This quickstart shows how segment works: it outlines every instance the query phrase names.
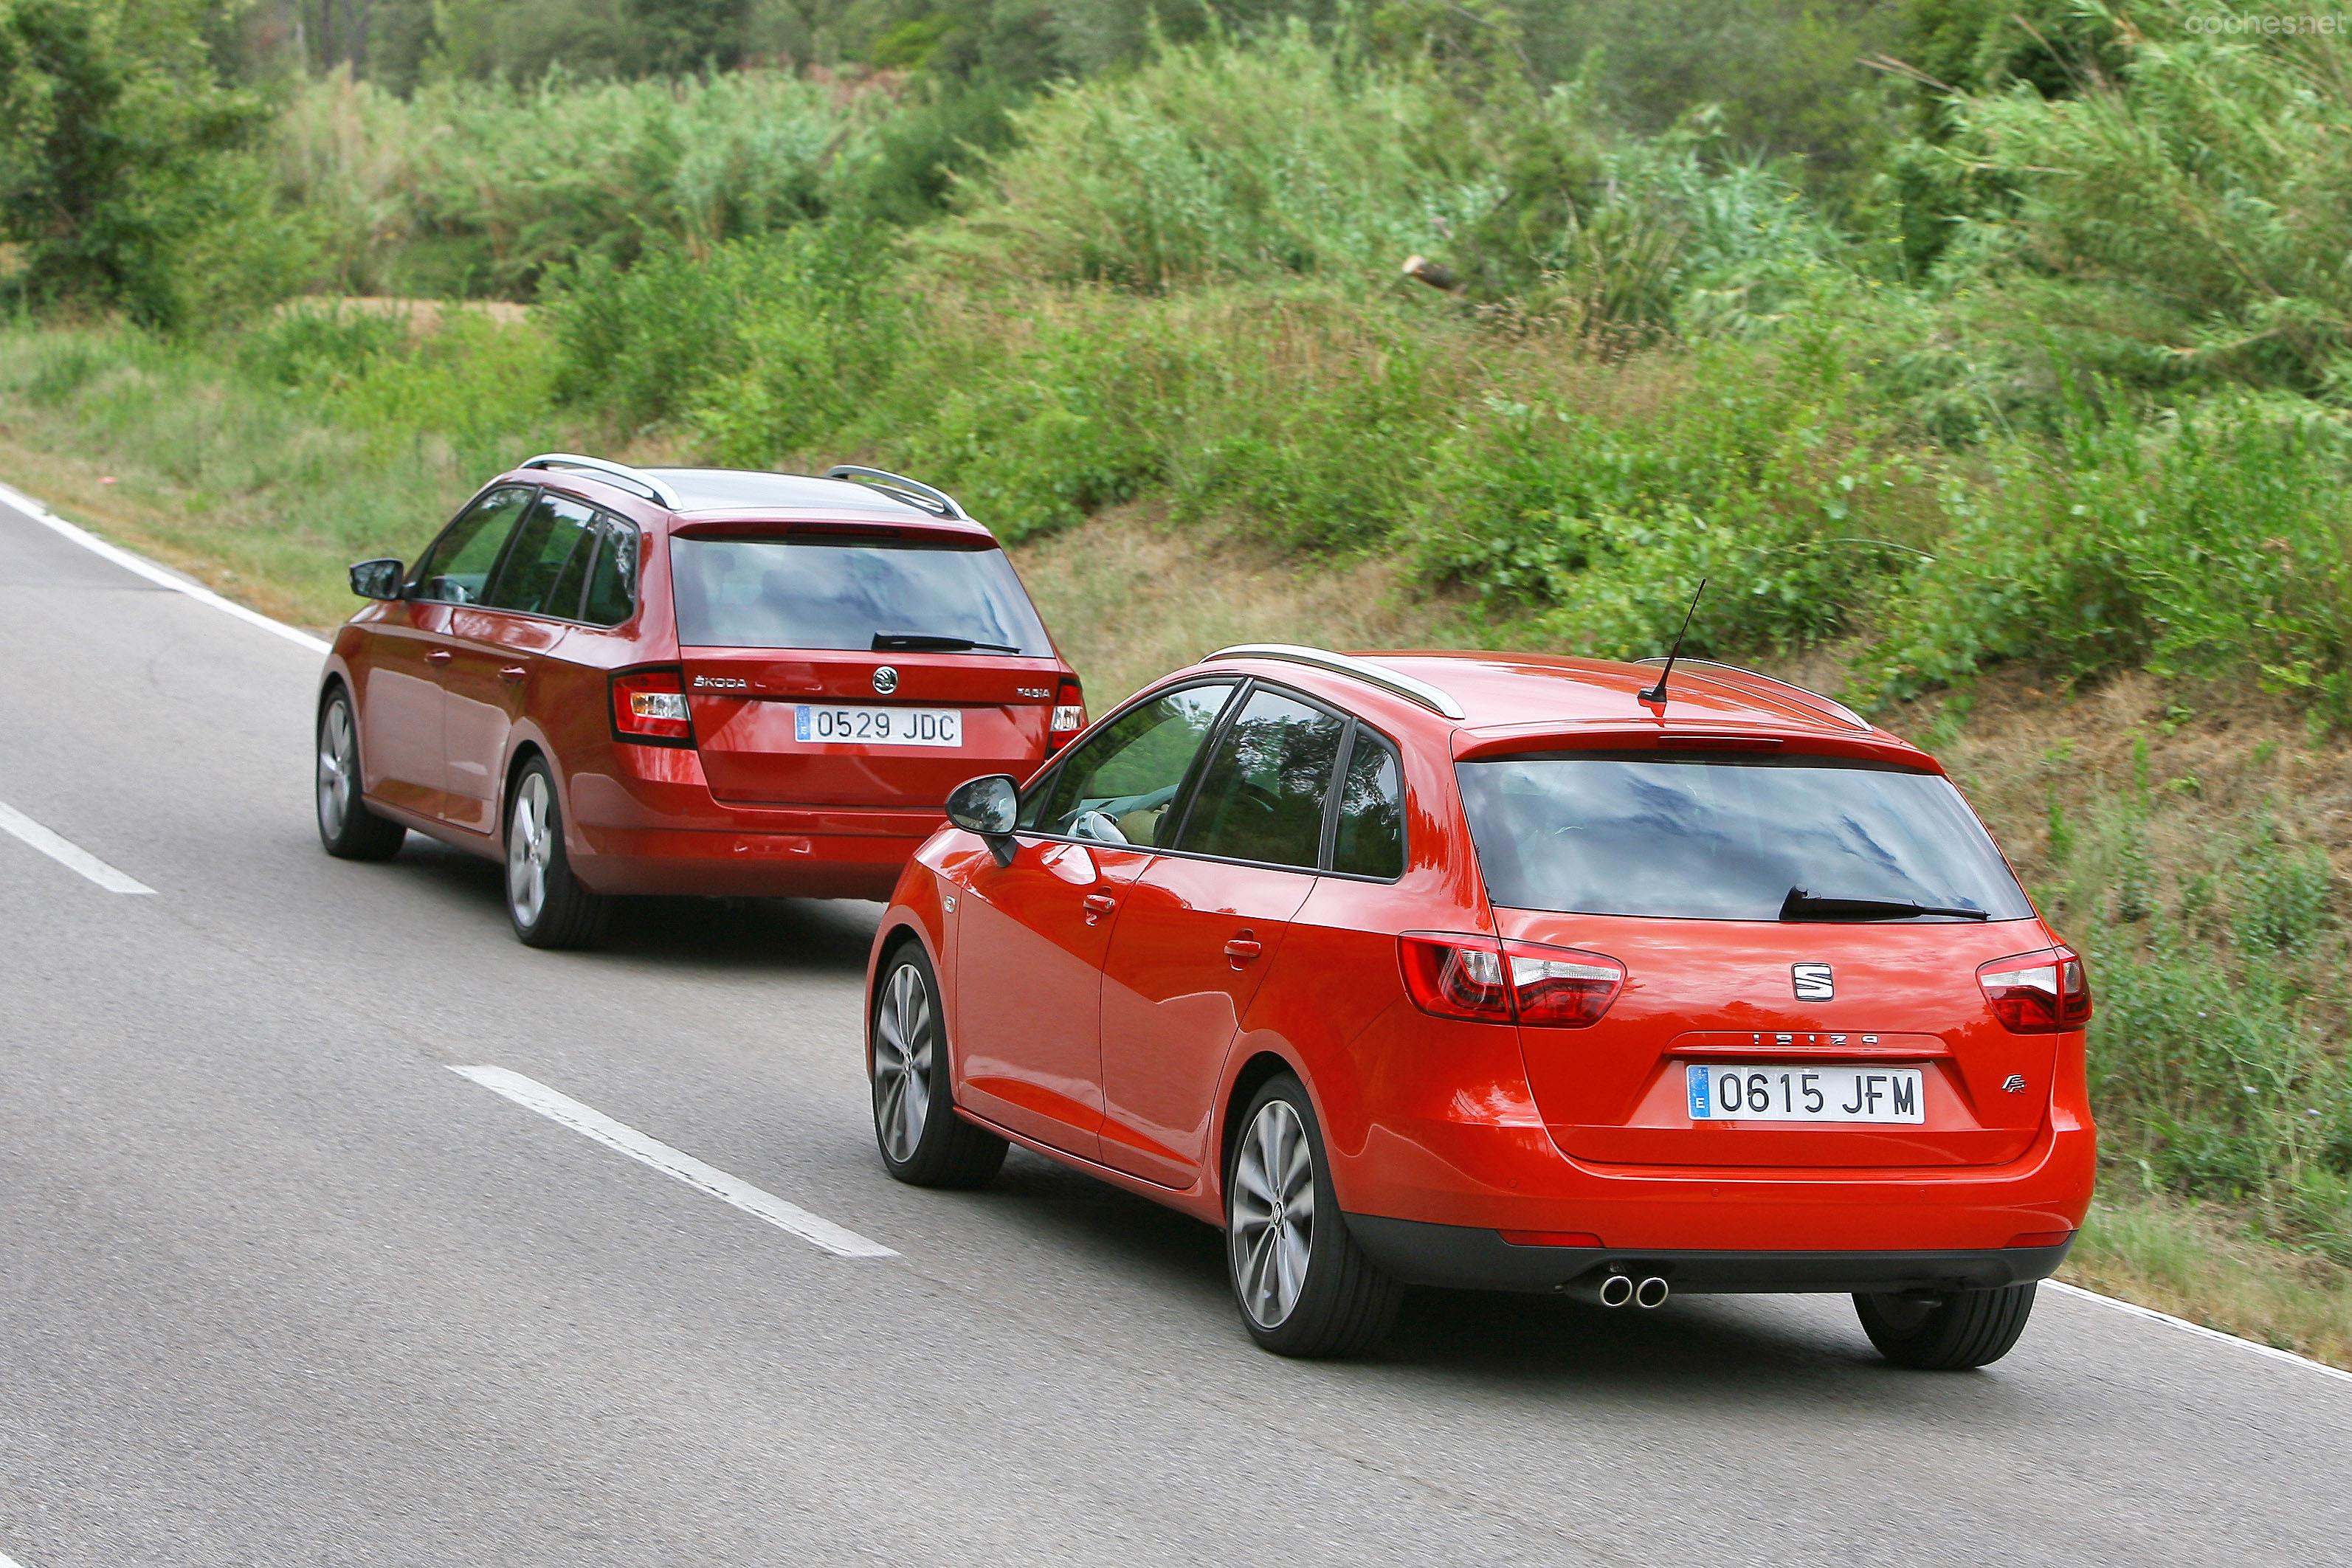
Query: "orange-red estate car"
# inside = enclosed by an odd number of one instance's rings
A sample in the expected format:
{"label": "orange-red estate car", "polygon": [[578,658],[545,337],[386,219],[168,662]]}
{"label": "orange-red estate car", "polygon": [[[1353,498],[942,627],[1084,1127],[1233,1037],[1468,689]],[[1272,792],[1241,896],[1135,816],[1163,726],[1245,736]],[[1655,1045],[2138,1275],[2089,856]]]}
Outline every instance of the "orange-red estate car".
{"label": "orange-red estate car", "polygon": [[325,664],[318,706],[317,811],[325,848],[344,858],[388,858],[410,830],[506,863],[508,912],[521,940],[543,947],[593,938],[616,894],[887,896],[912,852],[940,826],[946,792],[976,771],[1029,771],[1085,723],[1080,689],[993,536],[936,488],[874,470],[842,466],[823,478],[735,470],[635,469],[593,458],[548,454],[490,481],[409,568],[390,559],[352,567],[353,590],[373,601],[339,630]]}
{"label": "orange-red estate car", "polygon": [[1984,1364],[2008,1351],[2087,1210],[2095,1161],[2083,1032],[2092,1007],[2082,962],[2042,921],[1984,828],[1933,758],[1824,697],[1736,668],[1469,653],[1351,655],[1256,645],[1228,650],[1145,689],[1028,779],[972,779],[901,877],[873,947],[867,1040],[879,1146],[891,1173],[918,1184],[982,1182],[1014,1142],[1222,1227],[1244,1325],[1267,1348],[1306,1355],[1360,1350],[1385,1330],[1403,1283],[1570,1293],[1611,1306],[1656,1307],[1673,1291],[1852,1291],[1869,1338],[1897,1363],[1943,1368]]}

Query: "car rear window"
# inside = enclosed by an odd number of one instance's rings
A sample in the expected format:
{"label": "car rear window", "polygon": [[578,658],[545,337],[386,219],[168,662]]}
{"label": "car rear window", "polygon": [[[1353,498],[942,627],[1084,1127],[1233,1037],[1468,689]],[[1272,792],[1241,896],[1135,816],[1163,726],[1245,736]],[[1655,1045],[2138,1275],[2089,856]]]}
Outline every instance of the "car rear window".
{"label": "car rear window", "polygon": [[955,548],[912,542],[846,542],[835,538],[752,539],[673,537],[670,546],[675,605],[680,643],[694,646],[866,650],[881,636],[966,639],[986,650],[1048,657],[1053,651],[1044,627],[1002,549]]}
{"label": "car rear window", "polygon": [[1491,899],[1506,907],[1630,916],[1765,921],[1780,919],[1792,889],[1820,899],[1859,900],[1978,910],[1990,919],[2025,918],[2032,907],[1992,841],[1949,780],[1932,773],[1815,757],[1629,757],[1621,753],[1507,758],[1458,764],[1465,803]]}

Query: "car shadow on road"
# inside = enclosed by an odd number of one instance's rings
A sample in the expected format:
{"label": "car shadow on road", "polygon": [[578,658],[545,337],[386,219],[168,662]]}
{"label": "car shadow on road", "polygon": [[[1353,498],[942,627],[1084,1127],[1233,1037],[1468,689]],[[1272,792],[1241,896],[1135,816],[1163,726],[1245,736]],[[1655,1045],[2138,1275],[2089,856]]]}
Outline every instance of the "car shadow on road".
{"label": "car shadow on road", "polygon": [[[2001,1374],[1922,1375],[1899,1371],[1875,1355],[1843,1297],[1684,1297],[1656,1310],[1611,1309],[1559,1296],[1425,1290],[1408,1291],[1395,1332],[1374,1354],[1344,1365],[1348,1380],[1425,1395],[1445,1391],[1475,1399],[1571,1397],[1623,1409],[1693,1403],[1781,1415],[1828,1408],[1859,1397],[1889,1413],[1929,1414],[1942,1421],[1997,1423],[2014,1412],[2020,1385]],[[1095,1270],[1192,1319],[1209,1333],[1230,1334],[1236,1357],[1258,1355],[1234,1318],[1220,1232],[1181,1215],[1025,1152],[1016,1151],[995,1185],[968,1198],[1011,1215],[1038,1244],[1066,1251],[1075,1267]]]}
{"label": "car shadow on road", "polygon": [[[861,901],[629,896],[616,901],[611,925],[598,945],[578,956],[657,961],[672,967],[732,973],[747,971],[854,974],[863,970],[882,905]],[[394,863],[413,877],[449,918],[487,939],[513,943],[504,908],[504,869],[499,864],[412,835]]]}

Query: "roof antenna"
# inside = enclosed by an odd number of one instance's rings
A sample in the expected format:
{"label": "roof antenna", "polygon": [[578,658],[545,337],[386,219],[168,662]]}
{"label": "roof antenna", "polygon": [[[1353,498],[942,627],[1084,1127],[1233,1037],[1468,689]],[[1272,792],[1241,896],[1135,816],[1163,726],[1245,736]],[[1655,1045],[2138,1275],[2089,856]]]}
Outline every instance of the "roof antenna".
{"label": "roof antenna", "polygon": [[1681,628],[1678,632],[1657,683],[1654,687],[1637,694],[1638,701],[1663,708],[1667,701],[1667,681],[1677,658],[1696,605],[1708,580],[1703,577],[1695,591]]}

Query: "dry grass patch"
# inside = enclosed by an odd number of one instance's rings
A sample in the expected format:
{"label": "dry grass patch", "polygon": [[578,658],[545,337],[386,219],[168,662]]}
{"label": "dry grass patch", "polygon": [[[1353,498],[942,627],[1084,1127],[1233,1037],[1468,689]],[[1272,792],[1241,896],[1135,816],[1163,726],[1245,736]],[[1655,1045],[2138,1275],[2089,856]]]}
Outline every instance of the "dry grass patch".
{"label": "dry grass patch", "polygon": [[2216,1329],[2352,1370],[2352,1270],[2251,1238],[2222,1211],[2169,1201],[2127,1201],[2097,1204],[2061,1277],[2071,1282],[2168,1312]]}

